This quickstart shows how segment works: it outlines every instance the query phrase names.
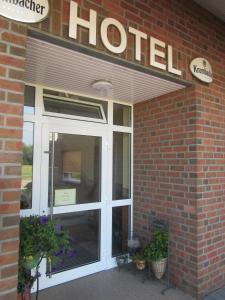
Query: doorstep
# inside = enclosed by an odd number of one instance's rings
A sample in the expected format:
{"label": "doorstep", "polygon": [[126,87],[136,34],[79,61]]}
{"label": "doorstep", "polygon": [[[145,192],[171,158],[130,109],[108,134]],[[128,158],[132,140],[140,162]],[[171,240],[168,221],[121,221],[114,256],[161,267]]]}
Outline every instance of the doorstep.
{"label": "doorstep", "polygon": [[[156,280],[147,280],[143,283],[140,277],[128,272],[124,270],[119,271],[116,267],[115,269],[105,271],[79,279],[47,289],[40,291],[39,300],[75,300],[127,300],[190,300],[194,300],[191,296],[187,295],[178,289],[170,289],[163,296],[161,292],[164,287],[163,284]],[[35,299],[34,294],[31,300]]]}

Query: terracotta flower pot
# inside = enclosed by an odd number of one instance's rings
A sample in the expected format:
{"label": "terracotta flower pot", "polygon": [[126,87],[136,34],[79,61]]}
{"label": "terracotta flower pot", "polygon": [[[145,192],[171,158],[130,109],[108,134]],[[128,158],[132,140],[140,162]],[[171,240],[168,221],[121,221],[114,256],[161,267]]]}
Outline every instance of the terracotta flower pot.
{"label": "terracotta flower pot", "polygon": [[31,293],[30,295],[30,289],[28,288],[26,288],[26,290],[24,294],[24,296],[22,293],[18,293],[17,300],[30,300],[31,296],[30,297]]}
{"label": "terracotta flower pot", "polygon": [[154,274],[157,279],[161,279],[165,273],[167,264],[167,258],[165,258],[158,261],[152,262],[151,263],[153,271]]}
{"label": "terracotta flower pot", "polygon": [[141,271],[142,270],[145,268],[145,260],[137,260],[135,261],[137,269]]}
{"label": "terracotta flower pot", "polygon": [[17,298],[17,300],[22,300],[22,293],[18,293]]}

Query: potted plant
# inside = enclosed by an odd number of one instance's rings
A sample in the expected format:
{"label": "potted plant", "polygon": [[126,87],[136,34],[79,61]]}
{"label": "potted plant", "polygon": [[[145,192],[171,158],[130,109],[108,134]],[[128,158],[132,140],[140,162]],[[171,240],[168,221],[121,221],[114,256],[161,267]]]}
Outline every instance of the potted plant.
{"label": "potted plant", "polygon": [[143,251],[138,251],[140,252],[136,252],[132,257],[132,261],[136,264],[137,269],[140,270],[140,271],[145,269],[146,262],[145,257]]}
{"label": "potted plant", "polygon": [[70,249],[70,241],[69,237],[67,233],[61,230],[60,226],[58,225],[52,220],[46,216],[32,216],[21,218],[20,223],[20,237],[19,260],[18,290],[20,299],[26,300],[30,298],[30,290],[36,280],[37,280],[37,288],[36,299],[38,298],[39,278],[41,275],[38,271],[42,259],[46,258],[50,262],[51,262],[57,259],[56,253],[60,250],[62,254]]}
{"label": "potted plant", "polygon": [[150,244],[147,245],[144,250],[144,254],[147,262],[151,263],[152,269],[154,274],[157,279],[161,279],[165,272],[167,263],[168,253],[168,232],[164,230],[159,229],[155,229],[153,239]]}

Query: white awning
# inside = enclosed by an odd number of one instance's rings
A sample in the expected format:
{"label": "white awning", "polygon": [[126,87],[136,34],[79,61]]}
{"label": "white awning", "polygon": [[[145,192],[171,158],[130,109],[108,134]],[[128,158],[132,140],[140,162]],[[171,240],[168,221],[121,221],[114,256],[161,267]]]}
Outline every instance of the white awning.
{"label": "white awning", "polygon": [[86,96],[102,96],[101,92],[95,90],[90,86],[94,81],[101,80],[106,80],[111,82],[113,86],[112,92],[107,95],[107,99],[135,103],[153,98],[184,88],[184,84],[172,81],[149,74],[118,64],[113,63],[105,60],[63,47],[38,39],[32,37],[28,37],[26,64],[25,81],[28,83],[38,84],[75,93],[82,94]]}

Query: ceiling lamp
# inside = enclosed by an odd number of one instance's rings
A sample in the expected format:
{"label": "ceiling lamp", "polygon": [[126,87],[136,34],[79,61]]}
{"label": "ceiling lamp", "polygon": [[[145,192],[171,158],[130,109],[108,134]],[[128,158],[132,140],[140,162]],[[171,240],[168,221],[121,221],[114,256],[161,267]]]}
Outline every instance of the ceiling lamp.
{"label": "ceiling lamp", "polygon": [[108,92],[112,90],[113,88],[113,86],[111,82],[106,80],[98,80],[96,81],[95,81],[91,84],[92,88],[96,90],[101,92],[102,91]]}

